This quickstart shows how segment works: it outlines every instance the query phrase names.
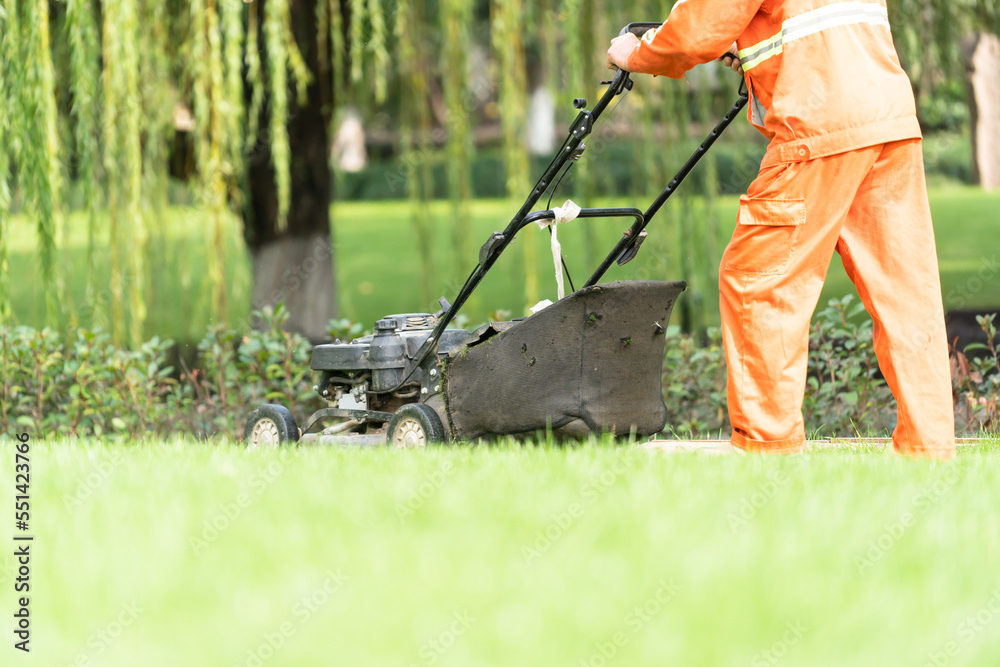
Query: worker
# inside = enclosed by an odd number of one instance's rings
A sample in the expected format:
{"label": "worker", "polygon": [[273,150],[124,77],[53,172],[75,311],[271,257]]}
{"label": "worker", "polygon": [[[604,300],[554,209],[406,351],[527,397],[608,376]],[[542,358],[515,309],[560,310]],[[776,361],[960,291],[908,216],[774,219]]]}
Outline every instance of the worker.
{"label": "worker", "polygon": [[885,0],[678,0],[664,24],[639,38],[629,33],[614,39],[608,51],[608,68],[678,78],[697,64],[721,59],[743,73],[749,92],[749,119],[770,141],[756,178],[740,201],[736,230],[723,255],[720,268],[720,309],[728,375],[727,394],[733,445],[750,452],[783,453],[802,451],[806,440],[801,407],[806,383],[809,326],[834,250],[840,254],[847,273],[874,322],[874,345],[881,370],[898,404],[893,444],[897,453],[949,459],[955,452],[953,402],[938,265],[924,174],[920,133],[912,90],[893,46]]}

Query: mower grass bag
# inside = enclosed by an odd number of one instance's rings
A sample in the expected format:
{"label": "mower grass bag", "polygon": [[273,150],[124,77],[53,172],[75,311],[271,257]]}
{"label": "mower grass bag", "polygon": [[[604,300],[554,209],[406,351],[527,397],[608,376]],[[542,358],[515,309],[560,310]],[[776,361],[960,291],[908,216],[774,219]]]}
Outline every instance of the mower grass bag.
{"label": "mower grass bag", "polygon": [[559,435],[577,437],[591,433],[646,436],[661,432],[667,422],[667,409],[662,399],[661,380],[666,328],[675,302],[687,284],[683,282],[634,281],[600,284],[576,292],[522,321],[490,324],[478,329],[444,361],[444,398],[452,437],[464,440],[503,435],[529,434],[548,429]]}

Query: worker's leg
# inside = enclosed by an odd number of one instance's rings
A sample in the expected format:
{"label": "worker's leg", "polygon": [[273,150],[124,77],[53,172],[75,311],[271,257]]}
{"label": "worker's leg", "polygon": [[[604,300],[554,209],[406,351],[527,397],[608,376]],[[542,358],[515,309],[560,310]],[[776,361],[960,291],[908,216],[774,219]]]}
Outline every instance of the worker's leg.
{"label": "worker's leg", "polygon": [[875,348],[881,370],[898,403],[898,420],[892,439],[897,452],[946,457],[954,455],[954,421],[950,372],[938,267],[932,223],[927,199],[920,140],[888,143],[862,185],[844,225],[837,248],[846,268],[875,324]]}
{"label": "worker's leg", "polygon": [[858,189],[880,153],[878,147],[807,161],[764,168],[741,201],[737,228],[722,258],[720,273],[720,300],[724,343],[728,370],[728,400],[734,445],[752,451],[787,452],[801,450],[806,440],[801,409],[806,381],[809,325],[842,227]]}

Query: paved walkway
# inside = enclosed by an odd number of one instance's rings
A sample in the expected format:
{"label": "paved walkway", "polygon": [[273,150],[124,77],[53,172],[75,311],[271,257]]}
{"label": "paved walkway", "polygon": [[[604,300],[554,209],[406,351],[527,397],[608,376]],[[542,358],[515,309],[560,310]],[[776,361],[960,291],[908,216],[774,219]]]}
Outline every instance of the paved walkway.
{"label": "paved walkway", "polygon": [[[688,452],[696,452],[708,454],[746,454],[743,451],[731,445],[728,440],[653,440],[637,445],[639,449],[650,451],[659,451],[671,453]],[[865,448],[882,449],[891,448],[891,438],[833,438],[831,439],[807,441],[807,451],[815,451],[827,449],[838,449]],[[982,440],[973,438],[962,438],[955,440],[958,447],[978,445]]]}

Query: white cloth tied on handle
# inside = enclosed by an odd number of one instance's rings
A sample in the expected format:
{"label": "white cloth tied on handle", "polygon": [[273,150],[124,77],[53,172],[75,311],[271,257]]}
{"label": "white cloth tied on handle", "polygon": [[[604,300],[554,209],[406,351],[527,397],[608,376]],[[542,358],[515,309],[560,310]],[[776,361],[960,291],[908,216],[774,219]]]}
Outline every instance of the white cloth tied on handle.
{"label": "white cloth tied on handle", "polygon": [[558,240],[557,231],[557,226],[562,223],[577,219],[582,209],[571,200],[567,200],[562,206],[552,209],[555,218],[538,221],[536,224],[542,229],[550,226],[551,234],[551,249],[554,263],[558,300],[565,297],[565,289],[561,258],[561,246]]}

